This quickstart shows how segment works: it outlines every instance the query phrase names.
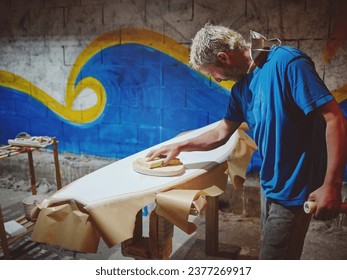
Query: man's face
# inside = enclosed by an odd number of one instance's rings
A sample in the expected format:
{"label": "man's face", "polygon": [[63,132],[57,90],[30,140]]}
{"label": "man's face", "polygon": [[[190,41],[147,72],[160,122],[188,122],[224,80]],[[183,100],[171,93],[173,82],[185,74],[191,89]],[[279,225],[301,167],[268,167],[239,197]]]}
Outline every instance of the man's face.
{"label": "man's face", "polygon": [[219,83],[222,81],[230,80],[233,81],[238,81],[245,75],[239,69],[233,66],[222,66],[224,65],[214,66],[211,65],[207,66],[200,66],[199,71],[206,75],[212,76],[214,80]]}

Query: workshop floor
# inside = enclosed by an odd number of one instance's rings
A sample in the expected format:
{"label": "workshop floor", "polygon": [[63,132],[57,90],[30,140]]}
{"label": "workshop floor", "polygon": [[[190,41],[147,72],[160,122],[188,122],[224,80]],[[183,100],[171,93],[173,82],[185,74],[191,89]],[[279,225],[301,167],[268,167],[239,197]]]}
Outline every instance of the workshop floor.
{"label": "workshop floor", "polygon": [[[174,231],[173,252],[170,259],[180,260],[184,259],[188,260],[229,258],[246,259],[257,259],[260,245],[260,222],[258,218],[249,218],[234,214],[220,211],[219,214],[219,235],[220,251],[232,253],[223,257],[209,256],[205,255],[205,223],[204,216],[197,217],[194,221],[198,228],[196,232],[190,236],[175,227]],[[326,222],[312,221],[306,240],[302,259],[320,260],[337,259],[343,260],[347,259],[347,227],[341,225],[341,217],[331,222]],[[11,246],[12,255],[12,259],[29,260],[57,259],[64,260],[84,259],[97,260],[107,260],[130,259],[121,255],[120,245],[108,249],[102,241],[96,254],[86,254],[78,253],[48,245],[34,243],[30,239],[30,234],[25,237],[19,240]],[[15,191],[12,189],[0,188],[0,201],[6,221],[15,218],[23,212],[23,207],[21,201],[24,197],[28,196],[28,192],[22,191]],[[148,217],[144,217],[144,233],[145,235],[148,221]],[[3,257],[0,252],[0,259]],[[233,252],[235,257],[231,257]]]}

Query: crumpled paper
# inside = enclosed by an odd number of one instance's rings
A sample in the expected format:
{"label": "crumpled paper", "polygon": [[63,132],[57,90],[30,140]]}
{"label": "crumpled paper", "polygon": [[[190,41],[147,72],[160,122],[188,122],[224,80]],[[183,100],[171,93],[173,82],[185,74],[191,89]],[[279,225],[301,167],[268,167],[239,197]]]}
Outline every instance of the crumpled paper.
{"label": "crumpled paper", "polygon": [[32,234],[32,240],[34,241],[57,245],[77,251],[95,253],[97,250],[100,238],[99,234],[91,221],[90,217],[83,208],[78,205],[74,200],[60,204],[42,208]]}
{"label": "crumpled paper", "polygon": [[154,201],[155,197],[155,193],[151,192],[146,193],[139,193],[137,197],[132,199],[125,199],[113,198],[97,202],[89,205],[85,207],[106,244],[111,247],[124,241],[125,240],[133,237],[133,233],[135,226],[136,215],[144,206]]}
{"label": "crumpled paper", "polygon": [[[204,190],[188,190],[174,189],[166,192],[162,192],[157,194],[156,199],[157,204],[156,213],[160,216],[162,216],[170,222],[175,225],[188,234],[194,233],[197,227],[194,223],[189,222],[189,216],[191,212],[192,203],[198,212],[202,211],[206,203],[204,196],[210,196],[214,197],[219,195],[224,192],[219,187],[213,186]],[[203,205],[203,207],[199,207],[198,205]]]}
{"label": "crumpled paper", "polygon": [[214,197],[223,193],[227,184],[227,164],[223,163],[212,168],[209,171],[202,174],[189,181],[184,183],[184,186],[177,185],[177,186],[163,190],[156,195],[156,200],[157,206],[156,211],[158,215],[162,216],[188,234],[193,233],[196,229],[196,225],[190,222],[189,221],[189,214],[197,214],[203,210],[206,204],[205,196],[210,196]]}
{"label": "crumpled paper", "polygon": [[238,137],[233,146],[227,160],[228,166],[228,172],[231,180],[235,189],[239,189],[243,188],[243,184],[245,180],[247,168],[254,152],[258,149],[257,146],[252,138],[246,134],[244,130],[238,129],[236,132]]}

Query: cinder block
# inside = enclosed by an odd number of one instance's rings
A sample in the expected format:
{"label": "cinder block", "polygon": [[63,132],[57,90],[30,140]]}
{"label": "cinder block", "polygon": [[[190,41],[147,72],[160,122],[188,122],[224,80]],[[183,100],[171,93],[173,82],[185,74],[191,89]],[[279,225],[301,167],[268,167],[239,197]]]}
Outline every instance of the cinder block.
{"label": "cinder block", "polygon": [[281,20],[282,24],[282,28],[281,29],[283,33],[279,35],[283,38],[290,39],[298,38],[313,39],[319,38],[323,39],[327,37],[329,30],[329,23],[330,1],[320,0],[310,1],[286,1],[282,2],[280,12],[282,16]]}
{"label": "cinder block", "polygon": [[224,91],[220,89],[216,90],[208,90],[202,88],[198,89],[193,88],[190,92],[188,89],[187,98],[187,108],[196,109],[204,109],[210,113],[208,114],[216,115],[220,116],[219,120],[223,116],[228,105],[229,99],[229,95],[228,91]]}
{"label": "cinder block", "polygon": [[102,12],[103,10],[102,5],[97,5],[85,6],[75,5],[73,6],[69,6],[64,8],[64,12],[65,18],[64,16],[66,30],[69,35],[79,36],[81,31],[81,27],[87,28],[85,27],[95,25],[97,26],[102,24]]}
{"label": "cinder block", "polygon": [[62,124],[60,124],[54,121],[50,118],[34,118],[30,120],[31,124],[30,130],[28,131],[27,131],[30,135],[35,136],[51,136],[51,137],[59,135],[63,135],[63,128]]}
{"label": "cinder block", "polygon": [[[119,70],[116,75],[117,75],[117,84],[122,87],[145,86],[152,86],[160,84],[161,78],[161,74],[157,67],[149,67],[137,66],[139,67],[134,67],[130,68],[126,67],[120,67]],[[136,73],[136,75],[133,74]]]}
{"label": "cinder block", "polygon": [[[46,36],[54,36],[58,33],[61,32],[64,26],[64,10],[63,5],[59,5],[54,7],[47,7],[43,9],[30,9],[30,24],[32,32],[37,36],[39,35],[43,37]],[[50,1],[46,1],[45,4],[52,2]]]}
{"label": "cinder block", "polygon": [[[1,133],[1,134],[10,136],[8,138],[13,138],[19,133],[25,131],[23,132],[27,132],[31,130],[31,124],[32,123],[28,122],[27,118],[22,117],[18,116],[12,116],[11,119],[11,123],[9,123],[7,122],[2,125],[3,129]],[[7,143],[7,139],[6,140],[6,145]]]}
{"label": "cinder block", "polygon": [[60,145],[62,149],[68,152],[72,152],[76,154],[77,154],[81,153],[80,144],[80,139],[76,138],[69,138],[71,139],[62,140]]}
{"label": "cinder block", "polygon": [[219,203],[220,209],[227,212],[230,212],[247,217],[260,217],[260,188],[259,179],[255,177],[248,177],[244,183],[244,188],[240,189],[235,189],[229,179],[228,185],[224,193],[220,196]]}
{"label": "cinder block", "polygon": [[120,96],[121,104],[122,106],[137,107],[143,104],[142,103],[143,90],[141,86],[122,86],[121,88],[121,92]]}
{"label": "cinder block", "polygon": [[64,128],[64,139],[62,140],[68,140],[78,138],[80,141],[80,143],[86,142],[89,143],[98,143],[99,141],[99,132],[98,128],[87,128],[89,129],[82,128],[78,130],[78,133],[69,133],[69,130],[71,130],[71,127],[67,126],[65,130]]}
{"label": "cinder block", "polygon": [[163,114],[165,114],[166,107],[167,108],[171,109],[176,108],[185,108],[186,106],[186,97],[187,91],[186,87],[179,87],[173,86],[171,87],[167,86],[163,86],[162,93],[162,102]]}
{"label": "cinder block", "polygon": [[161,124],[161,110],[156,108],[142,107],[122,107],[121,110],[121,120],[122,124],[127,125],[139,125],[156,126],[160,126]]}
{"label": "cinder block", "polygon": [[166,103],[171,101],[167,101],[163,95],[163,90],[161,86],[147,86],[142,88],[142,101],[141,103],[143,107],[160,108],[161,108],[162,104],[162,103]]}
{"label": "cinder block", "polygon": [[80,1],[82,0],[52,0],[48,1],[45,1],[45,7],[65,7],[69,6],[80,5]]}
{"label": "cinder block", "polygon": [[140,126],[138,129],[138,144],[146,147],[150,147],[156,144],[161,142],[160,139],[160,127],[156,127]]}
{"label": "cinder block", "polygon": [[48,108],[43,104],[34,99],[30,96],[27,96],[27,98],[25,98],[30,106],[24,106],[21,99],[21,102],[16,102],[15,108],[15,112],[17,116],[21,116],[26,118],[31,115],[31,121],[34,123],[38,123],[45,122],[46,119],[48,114]]}
{"label": "cinder block", "polygon": [[193,7],[194,9],[194,1],[192,0],[186,1],[188,0],[177,0],[173,1],[170,1],[169,6],[169,11],[167,15],[164,15],[166,20],[170,20],[171,18],[171,22],[178,22],[185,21],[183,22],[191,21],[193,18],[194,12]]}
{"label": "cinder block", "polygon": [[260,217],[260,211],[261,213],[260,206],[260,186],[258,181],[256,186],[251,183],[250,185],[247,179],[245,183],[244,194],[244,207],[243,212],[242,214],[247,217]]}
{"label": "cinder block", "polygon": [[[326,63],[325,66],[325,72],[324,81],[328,88],[331,91],[339,88],[345,85],[347,81],[347,79],[346,78],[341,76],[341,73],[346,73],[347,69],[347,64],[345,63],[347,55],[347,41],[344,41],[338,49],[336,49],[336,52],[332,55],[330,63]],[[342,32],[341,28],[338,32]]]}
{"label": "cinder block", "polygon": [[105,145],[118,143],[118,144],[125,143],[130,144],[128,143],[133,143],[133,144],[137,143],[137,126],[123,125],[101,125],[100,128],[99,135],[99,139],[101,143],[105,143]]}
{"label": "cinder block", "polygon": [[177,63],[173,62],[175,63],[164,65],[162,70],[163,78],[163,84],[167,87],[186,87],[190,84],[188,83],[187,82],[187,77],[191,77],[191,72],[192,70],[186,65],[184,65],[178,62]]}
{"label": "cinder block", "polygon": [[186,131],[188,130],[183,127],[175,129],[174,129],[163,127],[161,130],[161,142],[165,141],[177,136],[179,134]]}
{"label": "cinder block", "polygon": [[201,127],[207,124],[208,114],[204,111],[193,110],[187,109],[168,109],[163,112],[163,126],[167,128],[175,129],[179,131],[185,130],[189,130]]}
{"label": "cinder block", "polygon": [[112,24],[120,26],[129,26],[130,23],[143,23],[143,19],[145,18],[145,1],[122,1],[119,0],[115,1],[106,1],[103,6],[103,14],[104,24]]}
{"label": "cinder block", "polygon": [[122,159],[126,157],[136,153],[143,150],[149,147],[145,147],[138,144],[124,144],[124,143],[120,145],[116,145],[116,158],[118,159]]}
{"label": "cinder block", "polygon": [[121,108],[113,105],[106,105],[104,111],[101,121],[102,124],[119,124],[120,122],[120,114]]}
{"label": "cinder block", "polygon": [[15,111],[16,105],[15,100],[11,99],[9,95],[5,94],[1,94],[0,96],[1,100],[0,105],[0,115],[6,116],[11,115],[15,115],[16,113],[16,109]]}

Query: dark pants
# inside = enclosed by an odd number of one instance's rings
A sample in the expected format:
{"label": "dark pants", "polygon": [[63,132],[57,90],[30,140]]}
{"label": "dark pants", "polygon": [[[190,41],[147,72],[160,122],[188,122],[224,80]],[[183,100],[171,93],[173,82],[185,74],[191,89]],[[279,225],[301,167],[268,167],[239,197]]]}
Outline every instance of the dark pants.
{"label": "dark pants", "polygon": [[302,206],[286,207],[274,202],[268,202],[263,195],[261,202],[262,238],[262,243],[260,251],[259,259],[266,260],[274,259],[285,260],[296,260],[300,259],[302,252],[305,238],[309,225],[312,216],[305,213]]}

